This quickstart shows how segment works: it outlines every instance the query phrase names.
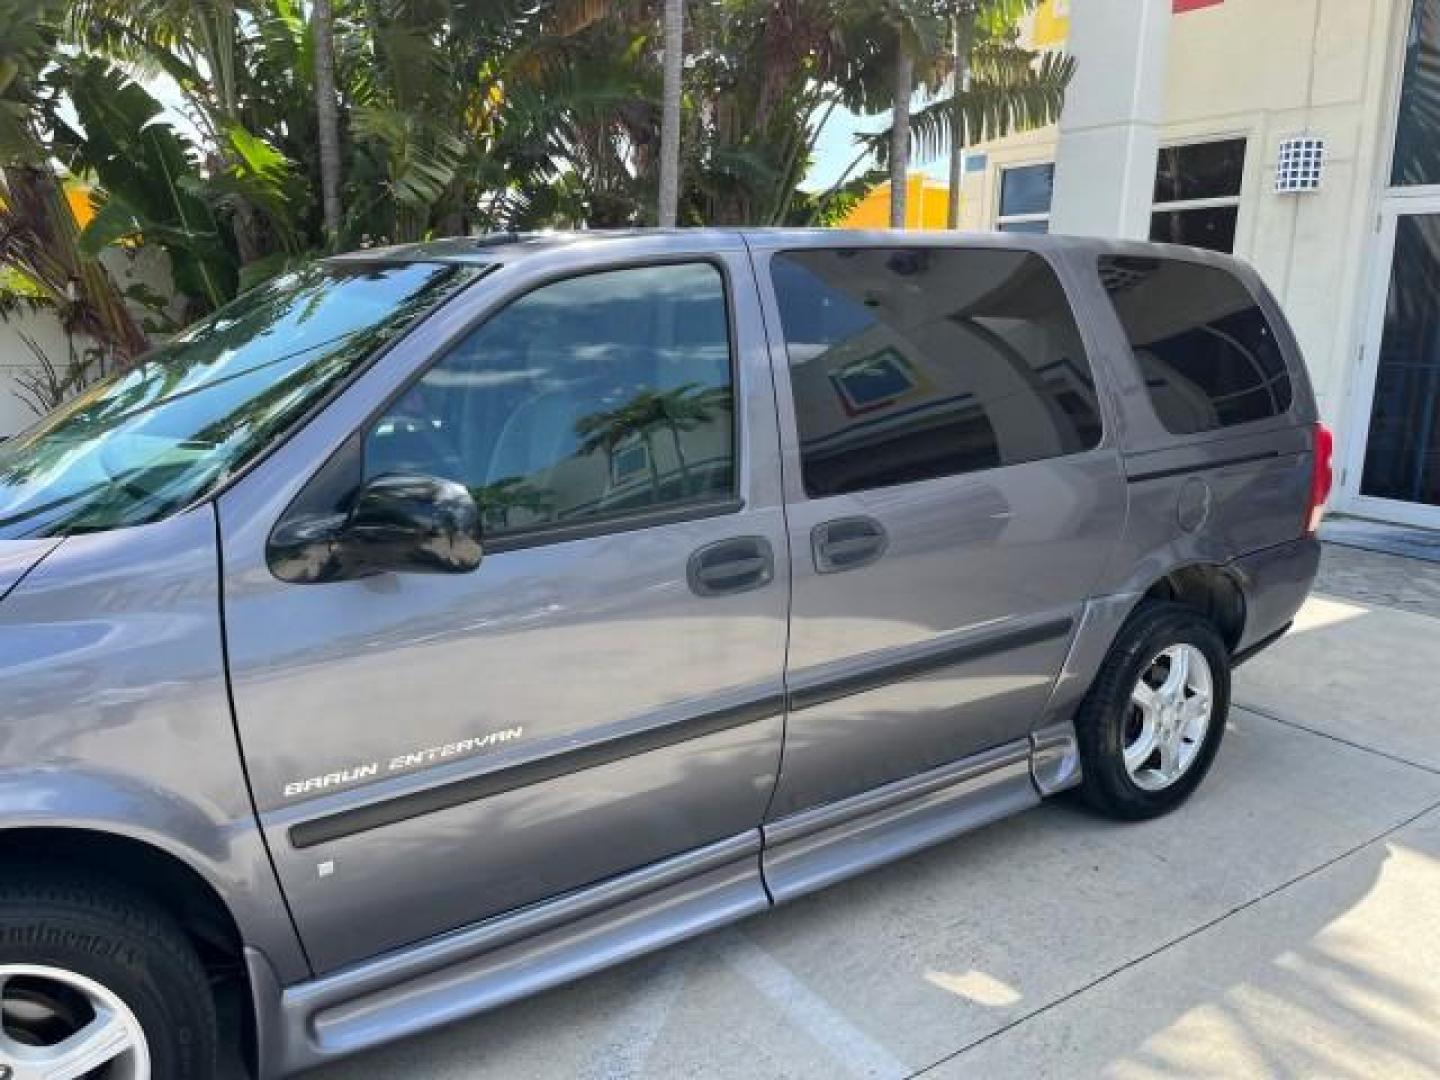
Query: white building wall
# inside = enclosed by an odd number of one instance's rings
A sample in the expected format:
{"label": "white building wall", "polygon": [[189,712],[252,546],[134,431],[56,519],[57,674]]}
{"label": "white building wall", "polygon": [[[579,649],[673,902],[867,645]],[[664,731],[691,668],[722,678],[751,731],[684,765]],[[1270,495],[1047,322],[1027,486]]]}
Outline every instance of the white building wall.
{"label": "white building wall", "polygon": [[[0,438],[12,436],[34,423],[38,417],[18,392],[20,377],[36,370],[34,355],[23,339],[26,335],[39,346],[57,367],[64,368],[69,356],[67,337],[58,319],[51,313],[20,311],[0,321]],[[105,252],[103,259],[122,291],[134,284],[142,284],[158,295],[169,296],[171,291],[168,258],[157,249],[143,248],[137,254],[116,250]],[[88,343],[84,338],[76,338],[75,348],[82,352]],[[172,304],[171,317],[178,317],[178,308]]]}
{"label": "white building wall", "polygon": [[65,335],[57,319],[52,314],[17,312],[0,323],[0,436],[11,436],[33,423],[38,417],[24,402],[19,393],[19,377],[34,370],[34,356],[23,339],[28,336],[57,363],[63,365],[68,354]]}
{"label": "white building wall", "polygon": [[[1176,17],[1168,68],[1162,143],[1173,144],[1226,135],[1247,137],[1247,164],[1237,227],[1236,254],[1252,262],[1281,301],[1304,348],[1324,417],[1333,425],[1343,429],[1346,396],[1358,348],[1382,176],[1386,163],[1394,68],[1407,5],[1386,0],[1229,0],[1225,4]],[[1285,137],[1311,133],[1327,140],[1322,190],[1306,195],[1277,195],[1273,191],[1279,144]]]}
{"label": "white building wall", "polygon": [[[1241,194],[1235,253],[1253,263],[1281,300],[1304,347],[1324,416],[1342,440],[1352,435],[1345,428],[1373,267],[1377,207],[1388,159],[1391,117],[1408,9],[1407,0],[1226,0],[1221,4],[1171,17],[1159,135],[1162,146],[1242,135],[1247,139],[1246,173]],[[977,148],[988,156],[987,170],[975,179],[966,228],[992,228],[998,215],[1001,170],[1008,167],[1056,160],[1059,130],[1051,127]],[[1326,138],[1327,156],[1322,191],[1305,195],[1277,195],[1272,190],[1280,140],[1303,132]],[[1084,19],[1084,4],[1074,4],[1071,18]],[[1129,79],[1129,72],[1115,71],[1116,80]]]}

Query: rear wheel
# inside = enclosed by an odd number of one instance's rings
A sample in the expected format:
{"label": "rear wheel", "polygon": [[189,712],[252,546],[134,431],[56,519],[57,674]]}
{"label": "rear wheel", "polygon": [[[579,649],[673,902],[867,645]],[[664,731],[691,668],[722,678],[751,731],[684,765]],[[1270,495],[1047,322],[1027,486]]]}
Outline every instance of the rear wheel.
{"label": "rear wheel", "polygon": [[0,1080],[209,1080],[215,1069],[215,1024],[213,1000],[206,975],[184,934],[164,913],[125,890],[77,877],[26,877],[0,885]]}
{"label": "rear wheel", "polygon": [[1145,601],[1124,626],[1079,712],[1076,723],[1084,774],[1081,795],[1094,808],[1118,818],[1137,820],[1164,814],[1188,798],[1202,781],[1219,747],[1229,706],[1230,666],[1228,650],[1213,624],[1200,613],[1183,605]]}

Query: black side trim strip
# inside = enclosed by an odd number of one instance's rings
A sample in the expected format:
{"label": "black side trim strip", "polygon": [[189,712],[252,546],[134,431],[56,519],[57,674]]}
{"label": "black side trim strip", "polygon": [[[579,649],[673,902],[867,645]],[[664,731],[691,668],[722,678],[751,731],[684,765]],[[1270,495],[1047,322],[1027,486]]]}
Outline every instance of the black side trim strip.
{"label": "black side trim strip", "polygon": [[738,704],[552,755],[491,772],[298,823],[288,831],[292,846],[302,849],[401,822],[616,761],[760,721],[780,713],[784,706],[784,696],[776,693]]}
{"label": "black side trim strip", "polygon": [[655,527],[711,518],[736,513],[744,508],[744,501],[737,498],[719,501],[689,504],[653,510],[599,516],[579,522],[551,524],[484,539],[483,546],[487,554],[521,550],[545,544],[585,539]]}
{"label": "black side trim strip", "polygon": [[788,695],[788,705],[791,710],[800,710],[864,692],[958,664],[1068,635],[1074,620],[1066,617],[945,646],[934,650],[831,677],[792,680]]}
{"label": "black side trim strip", "polygon": [[1277,450],[1263,452],[1240,456],[1193,465],[1129,474],[1125,477],[1130,484],[1213,470],[1233,466],[1281,458],[1286,455]]}

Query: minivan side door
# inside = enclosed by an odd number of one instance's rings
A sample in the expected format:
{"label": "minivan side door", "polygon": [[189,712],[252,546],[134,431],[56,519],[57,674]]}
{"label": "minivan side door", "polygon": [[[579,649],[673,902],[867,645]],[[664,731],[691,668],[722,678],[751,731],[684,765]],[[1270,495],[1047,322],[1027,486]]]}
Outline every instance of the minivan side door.
{"label": "minivan side door", "polygon": [[787,678],[790,705],[783,767],[771,819],[829,802],[1026,737],[1040,717],[1087,598],[1121,532],[1126,498],[1105,399],[1061,278],[1043,255],[1002,246],[929,244],[786,247],[784,238],[752,240],[771,340],[780,408],[793,592]]}
{"label": "minivan side door", "polygon": [[[772,389],[749,265],[738,245],[703,255],[651,257],[618,267],[575,252],[541,253],[495,271],[383,357],[323,414],[220,500],[225,615],[235,712],[256,806],[303,943],[319,972],[587,885],[682,852],[739,838],[752,863],[780,757],[788,566],[780,493],[771,462],[777,440]],[[389,573],[321,584],[280,580],[267,559],[267,539],[287,514],[343,502],[365,476],[418,473],[462,482],[481,504],[485,558],[467,575]]]}

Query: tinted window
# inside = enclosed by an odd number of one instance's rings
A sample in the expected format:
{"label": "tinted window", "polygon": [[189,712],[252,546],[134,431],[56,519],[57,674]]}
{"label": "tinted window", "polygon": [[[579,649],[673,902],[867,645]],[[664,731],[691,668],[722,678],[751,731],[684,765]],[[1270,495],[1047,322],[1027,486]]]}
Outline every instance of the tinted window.
{"label": "tinted window", "polygon": [[1394,186],[1430,185],[1440,184],[1440,0],[1415,0],[1407,44],[1391,181]]}
{"label": "tinted window", "polygon": [[1160,148],[1153,202],[1160,203],[1238,196],[1241,192],[1246,154],[1246,140],[1242,138]]}
{"label": "tinted window", "polygon": [[1184,210],[1157,210],[1152,215],[1149,239],[1153,241],[1201,248],[1226,253],[1233,253],[1238,221],[1238,206],[1223,206]]}
{"label": "tinted window", "polygon": [[1077,452],[1096,446],[1102,432],[1092,376],[1069,304],[1052,270],[1042,258],[1022,251],[930,249],[813,250],[777,255],[771,266],[787,346],[806,490],[813,497],[917,481]]}
{"label": "tinted window", "polygon": [[96,531],[154,521],[200,498],[279,438],[317,401],[411,323],[482,273],[483,269],[416,263],[385,266],[319,266],[279,277],[250,292],[145,357],[137,367],[104,380],[0,448],[0,538]]}
{"label": "tinted window", "polygon": [[417,471],[468,485],[480,505],[490,535],[726,498],[733,492],[733,399],[726,304],[721,274],[710,264],[692,264],[602,272],[547,285],[517,300],[472,333],[401,397],[369,433],[365,448],[366,475]]}
{"label": "tinted window", "polygon": [[1172,259],[1101,257],[1100,275],[1127,335],[1159,419],[1172,434],[1191,434],[1273,417],[1289,410],[1293,391],[1284,356],[1271,326],[1250,292],[1236,277],[1222,269]]}
{"label": "tinted window", "polygon": [[1009,168],[1003,171],[1001,181],[1000,217],[1033,214],[1046,214],[1050,211],[1053,194],[1054,164],[1037,165]]}

